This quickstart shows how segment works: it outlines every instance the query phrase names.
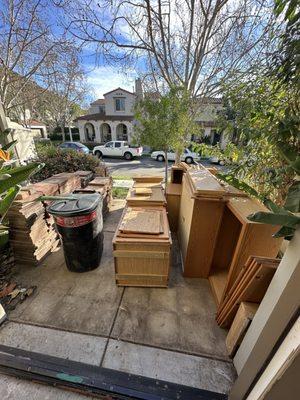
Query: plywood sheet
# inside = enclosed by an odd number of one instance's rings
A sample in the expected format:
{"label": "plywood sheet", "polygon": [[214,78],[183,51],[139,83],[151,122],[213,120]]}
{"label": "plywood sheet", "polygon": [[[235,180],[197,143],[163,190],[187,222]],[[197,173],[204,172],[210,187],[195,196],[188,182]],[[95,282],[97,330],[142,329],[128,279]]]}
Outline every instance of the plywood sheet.
{"label": "plywood sheet", "polygon": [[161,215],[160,211],[138,210],[130,210],[124,217],[120,229],[124,233],[134,233],[155,234],[163,233],[163,229],[161,225]]}
{"label": "plywood sheet", "polygon": [[140,190],[140,188],[134,188],[129,190],[127,197],[127,202],[128,206],[137,206],[142,205],[140,206],[155,205],[165,205],[166,203],[166,199],[165,197],[162,189],[153,187],[150,193],[144,193],[144,194],[135,192],[138,190]]}
{"label": "plywood sheet", "polygon": [[202,168],[198,170],[191,170],[187,172],[187,176],[188,175],[194,189],[196,195],[208,195],[214,197],[218,197],[223,196],[226,194],[225,190],[212,174],[204,168]]}

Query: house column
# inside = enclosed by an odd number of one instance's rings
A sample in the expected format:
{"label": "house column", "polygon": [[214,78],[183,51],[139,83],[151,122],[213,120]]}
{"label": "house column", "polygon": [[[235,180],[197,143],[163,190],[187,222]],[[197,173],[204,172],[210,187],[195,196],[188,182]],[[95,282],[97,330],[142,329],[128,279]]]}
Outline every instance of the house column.
{"label": "house column", "polygon": [[117,139],[116,129],[117,123],[112,121],[108,121],[108,123],[109,123],[111,127],[111,131],[112,141],[116,141]]}
{"label": "house column", "polygon": [[133,124],[129,122],[126,122],[125,124],[127,128],[128,143],[131,144],[133,137]]}
{"label": "house column", "polygon": [[100,125],[101,125],[99,121],[95,122],[94,124],[95,128],[95,142],[100,143],[101,143],[101,138]]}
{"label": "house column", "polygon": [[76,123],[76,124],[79,130],[80,141],[83,142],[85,142],[86,141],[84,129],[84,124],[85,126],[86,121],[81,121],[81,120]]}

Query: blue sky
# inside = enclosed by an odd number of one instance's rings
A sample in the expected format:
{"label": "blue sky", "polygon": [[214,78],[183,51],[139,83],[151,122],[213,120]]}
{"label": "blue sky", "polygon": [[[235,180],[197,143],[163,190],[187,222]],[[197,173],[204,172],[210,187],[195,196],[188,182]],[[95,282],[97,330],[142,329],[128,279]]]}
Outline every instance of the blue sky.
{"label": "blue sky", "polygon": [[97,60],[92,48],[88,49],[83,49],[82,54],[82,62],[87,78],[88,84],[92,87],[93,91],[89,97],[93,99],[103,97],[103,94],[117,87],[121,87],[132,92],[134,89],[134,84],[137,74],[134,69],[125,69],[117,65],[109,65],[103,59]]}
{"label": "blue sky", "polygon": [[[95,50],[96,45],[91,43],[90,43],[83,46],[81,53],[82,66],[83,66],[89,86],[91,87],[92,91],[88,97],[88,101],[92,101],[103,96],[103,94],[117,87],[121,87],[132,92],[134,87],[134,82],[138,74],[133,69],[127,70],[117,65],[110,65],[101,57],[96,57]],[[59,10],[55,9],[55,12],[50,12],[49,19],[52,26],[53,32],[61,32],[61,28],[60,24],[64,24],[65,15],[63,10]]]}

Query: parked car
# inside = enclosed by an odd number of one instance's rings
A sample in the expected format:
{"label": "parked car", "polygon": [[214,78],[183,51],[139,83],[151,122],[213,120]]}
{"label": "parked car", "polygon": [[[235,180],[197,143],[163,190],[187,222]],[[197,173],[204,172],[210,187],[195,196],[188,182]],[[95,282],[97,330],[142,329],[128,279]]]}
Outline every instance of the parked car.
{"label": "parked car", "polygon": [[[183,154],[180,157],[180,159],[188,164],[192,164],[195,161],[201,160],[198,154],[194,152],[192,152],[188,149],[185,149]],[[151,153],[151,158],[161,162],[165,160],[165,156],[163,151],[155,151]],[[175,152],[171,150],[167,152],[167,156],[169,161],[175,161]]]}
{"label": "parked car", "polygon": [[209,161],[209,162],[213,164],[217,164],[222,166],[225,165],[226,161],[225,163],[225,159],[220,159],[219,157],[215,156],[214,156],[210,158]]}
{"label": "parked car", "polygon": [[87,154],[89,154],[90,151],[88,147],[79,142],[64,142],[57,146],[61,149],[66,150],[75,150],[75,151]]}
{"label": "parked car", "polygon": [[103,157],[122,157],[127,160],[131,160],[135,157],[140,157],[143,151],[143,147],[133,146],[129,146],[128,142],[124,141],[110,141],[103,145],[99,146],[95,146],[93,150],[93,154],[100,158]]}

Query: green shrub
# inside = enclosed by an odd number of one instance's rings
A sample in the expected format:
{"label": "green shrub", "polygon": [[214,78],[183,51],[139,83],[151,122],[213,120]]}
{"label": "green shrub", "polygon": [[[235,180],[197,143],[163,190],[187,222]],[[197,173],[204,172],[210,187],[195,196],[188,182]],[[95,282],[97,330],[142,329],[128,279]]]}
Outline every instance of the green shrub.
{"label": "green shrub", "polygon": [[126,199],[128,192],[129,189],[128,188],[114,187],[112,189],[112,194],[113,198],[120,199]]}
{"label": "green shrub", "polygon": [[50,145],[49,146],[37,147],[37,157],[36,161],[45,164],[44,168],[32,177],[32,182],[38,182],[43,180],[53,175],[64,172],[74,172],[78,170],[86,170],[94,172],[96,167],[99,166],[100,162],[97,158],[91,155],[86,154],[77,152],[72,150],[62,150],[54,146]]}
{"label": "green shrub", "polygon": [[[53,133],[60,133],[61,135],[62,131],[61,127],[56,127],[53,129]],[[79,132],[79,128],[77,127],[72,127],[71,130],[72,134],[80,133]],[[64,130],[66,134],[69,133],[69,128],[67,127],[66,126]]]}
{"label": "green shrub", "polygon": [[[49,133],[49,137],[51,141],[63,141],[62,133],[55,132],[50,134]],[[73,142],[74,141],[80,141],[80,137],[79,133],[72,133]],[[68,141],[70,140],[70,136],[68,131],[67,133],[66,131],[65,136],[66,141]]]}

